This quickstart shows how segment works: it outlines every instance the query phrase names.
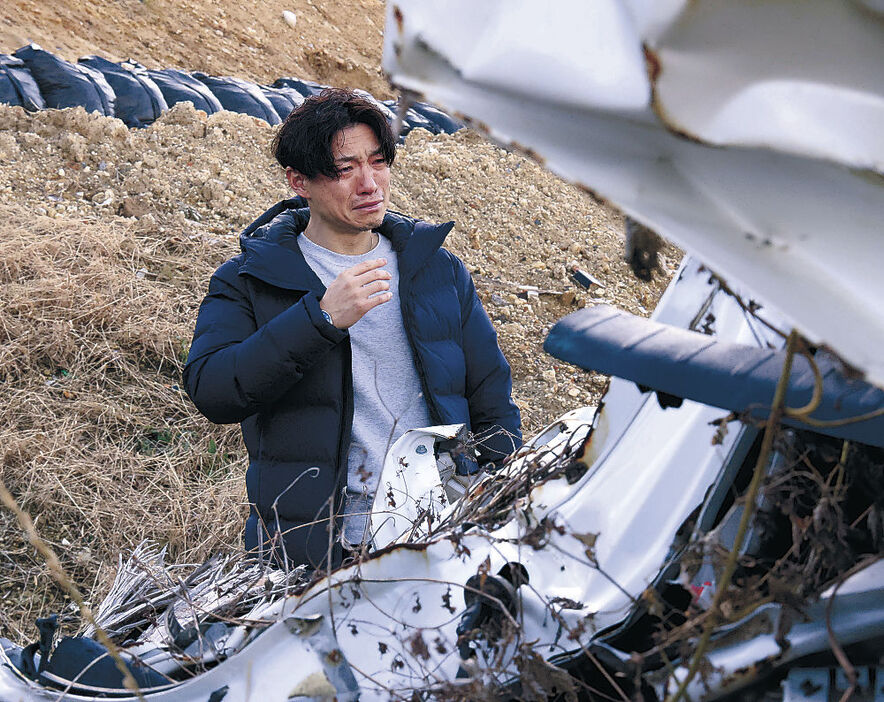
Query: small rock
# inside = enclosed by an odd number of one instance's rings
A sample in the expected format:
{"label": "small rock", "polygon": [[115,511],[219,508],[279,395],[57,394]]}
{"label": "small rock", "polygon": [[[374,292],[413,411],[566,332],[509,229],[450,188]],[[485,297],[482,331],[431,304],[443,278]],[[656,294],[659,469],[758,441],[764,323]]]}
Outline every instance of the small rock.
{"label": "small rock", "polygon": [[91,201],[98,206],[106,206],[113,202],[114,196],[113,190],[109,189],[99,191],[92,196]]}
{"label": "small rock", "polygon": [[284,20],[290,27],[295,28],[297,21],[297,17],[295,13],[289,10],[285,10],[281,13]]}
{"label": "small rock", "polygon": [[185,218],[197,222],[201,222],[203,218],[197,210],[194,207],[186,206],[183,213]]}
{"label": "small rock", "polygon": [[545,382],[550,385],[555,385],[557,381],[556,375],[554,369],[547,369],[542,372],[542,377]]}
{"label": "small rock", "polygon": [[133,195],[149,192],[151,189],[151,178],[146,175],[141,169],[134,169],[125,179],[121,187],[123,191]]}
{"label": "small rock", "polygon": [[560,300],[566,305],[570,305],[574,303],[576,298],[576,294],[572,291],[566,291],[560,296]]}
{"label": "small rock", "polygon": [[127,197],[122,200],[119,210],[119,214],[124,217],[142,218],[148,211],[148,199],[145,197]]}
{"label": "small rock", "polygon": [[19,155],[20,151],[18,144],[12,134],[3,133],[5,134],[0,134],[0,161],[4,161],[11,160]]}
{"label": "small rock", "polygon": [[567,393],[570,397],[575,398],[579,396],[580,394],[580,390],[575,387],[571,387],[567,392]]}
{"label": "small rock", "polygon": [[219,207],[224,203],[226,184],[218,179],[210,179],[203,184],[200,189],[200,194],[205,202],[212,207]]}
{"label": "small rock", "polygon": [[19,135],[19,142],[29,149],[33,149],[39,146],[43,143],[43,139],[38,134],[31,132],[24,132]]}

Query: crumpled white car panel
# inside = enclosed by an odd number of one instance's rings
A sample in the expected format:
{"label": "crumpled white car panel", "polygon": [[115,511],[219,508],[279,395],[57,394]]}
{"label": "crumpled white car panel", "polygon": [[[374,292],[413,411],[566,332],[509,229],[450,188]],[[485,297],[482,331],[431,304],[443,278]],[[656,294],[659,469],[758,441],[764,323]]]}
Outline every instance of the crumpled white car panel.
{"label": "crumpled white car panel", "polygon": [[[526,3],[441,4],[407,0],[390,4],[384,64],[394,83],[461,115],[500,143],[521,149],[558,174],[604,198],[697,256],[726,278],[744,284],[758,300],[785,313],[811,340],[827,344],[879,385],[884,382],[884,278],[877,273],[884,255],[884,54],[884,21],[862,3],[815,0],[748,4],[706,0],[689,3],[560,2],[552,10]],[[495,46],[469,50],[468,41],[488,42],[493,37]],[[592,76],[607,73],[618,77],[608,85]],[[601,26],[606,39],[593,38]]]}
{"label": "crumpled white car panel", "polygon": [[[525,567],[530,583],[520,589],[520,641],[532,641],[545,657],[564,652],[587,642],[595,632],[620,622],[657,575],[680,525],[704,498],[741,436],[741,425],[735,421],[721,444],[712,445],[713,422],[726,412],[686,400],[680,408],[661,409],[653,393],[642,394],[630,383],[614,380],[600,414],[598,457],[588,472],[573,485],[560,477],[534,489],[517,515],[495,531],[474,529],[452,540],[449,532],[436,541],[391,547],[372,560],[334,572],[301,595],[281,601],[256,614],[260,618],[329,616],[344,656],[353,669],[365,699],[390,699],[389,689],[398,693],[453,679],[462,663],[457,653],[455,630],[463,610],[463,584],[483,567],[493,574],[510,561]],[[718,338],[755,344],[774,340],[758,321],[744,314],[733,299],[719,291],[699,264],[688,259],[655,314],[661,319],[690,320],[702,308],[715,315]],[[548,531],[544,548],[536,549],[523,543],[526,533],[546,517],[562,528]],[[517,640],[498,655],[498,664],[515,676],[514,649]],[[550,600],[563,597],[580,605],[559,610],[556,618],[550,617]],[[588,535],[596,534],[592,560],[586,555]]]}
{"label": "crumpled white car panel", "polygon": [[[516,638],[503,641],[499,651],[481,644],[476,649],[478,670],[491,669],[499,681],[518,674],[518,645],[526,643],[546,659],[588,645],[595,633],[624,621],[639,597],[658,577],[682,525],[724,473],[732,452],[739,456],[743,425],[734,421],[720,444],[712,444],[713,422],[727,413],[686,400],[680,408],[661,409],[654,393],[641,393],[629,382],[614,380],[599,412],[574,413],[572,428],[597,419],[587,454],[588,471],[576,481],[557,476],[516,500],[501,526],[466,530],[452,527],[423,541],[390,545],[366,561],[332,572],[300,593],[252,611],[252,621],[276,622],[211,670],[170,690],[148,695],[147,699],[180,702],[203,698],[226,686],[225,702],[318,698],[334,694],[340,699],[386,700],[454,681],[461,665],[456,628],[464,611],[465,585],[477,572],[497,573],[508,563],[519,563],[529,580],[518,589],[518,626]],[[745,314],[696,261],[686,259],[654,314],[657,319],[686,326],[710,313],[716,318],[716,336],[724,340],[763,345],[776,340],[757,319]],[[8,667],[0,666],[0,697],[7,699],[53,699],[55,695],[17,678]],[[451,437],[455,432],[435,428],[436,437]],[[518,461],[503,471],[518,472]]]}

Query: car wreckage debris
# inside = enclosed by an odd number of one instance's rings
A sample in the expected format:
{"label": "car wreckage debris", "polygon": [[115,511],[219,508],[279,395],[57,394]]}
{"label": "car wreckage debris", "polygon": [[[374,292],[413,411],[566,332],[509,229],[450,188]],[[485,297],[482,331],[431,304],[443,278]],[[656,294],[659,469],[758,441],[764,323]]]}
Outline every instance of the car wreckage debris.
{"label": "car wreckage debris", "polygon": [[[728,554],[734,550],[735,525],[747,509],[741,498],[758,457],[760,434],[752,425],[731,420],[721,444],[709,445],[718,428],[707,421],[721,411],[710,407],[690,421],[696,405],[665,409],[629,382],[617,380],[600,409],[570,413],[535,437],[497,474],[484,477],[439,515],[428,534],[413,533],[332,573],[270,570],[259,561],[217,557],[190,572],[163,563],[163,551],[143,544],[126,563],[96,617],[129,656],[176,683],[164,695],[226,689],[224,700],[245,700],[247,693],[236,680],[244,666],[262,665],[271,648],[298,662],[297,674],[287,664],[284,687],[269,685],[267,700],[284,689],[306,697],[338,694],[338,699],[400,699],[424,689],[436,699],[530,699],[623,696],[662,701],[683,679]],[[769,689],[804,655],[831,650],[827,621],[857,667],[876,665],[875,643],[884,640],[879,572],[884,544],[884,451],[804,429],[779,428],[752,512],[750,529],[737,554],[736,567],[717,608],[721,621],[706,656],[722,674],[697,678],[687,689],[692,698],[712,699],[739,689]],[[606,527],[589,527],[616,506],[609,495],[639,488],[667,466],[648,454],[648,473],[635,469],[625,483],[619,459],[634,461],[637,450],[623,435],[647,430],[646,422],[668,422],[674,413],[691,422],[692,444],[715,458],[698,486],[676,485],[672,495],[688,490],[699,500],[674,508],[658,483],[632,498],[639,520],[620,515]],[[727,319],[747,323],[734,299],[713,286],[694,263],[687,261],[677,283],[720,319],[719,334],[728,329]],[[0,671],[0,691],[61,689],[62,679],[30,679],[15,662],[18,649],[7,647]],[[664,548],[645,565],[621,556],[646,523]],[[435,445],[451,451],[448,434],[437,432],[402,444]],[[283,681],[277,669],[267,679]]]}

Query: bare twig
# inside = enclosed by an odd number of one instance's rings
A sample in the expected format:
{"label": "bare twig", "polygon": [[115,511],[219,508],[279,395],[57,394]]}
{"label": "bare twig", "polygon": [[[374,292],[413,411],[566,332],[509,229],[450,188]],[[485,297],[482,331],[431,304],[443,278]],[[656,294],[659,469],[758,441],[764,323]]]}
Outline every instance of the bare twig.
{"label": "bare twig", "polygon": [[101,627],[97,626],[91,609],[74,583],[68,576],[55,553],[39,535],[30,517],[18,504],[3,482],[0,482],[0,500],[16,517],[31,544],[43,557],[54,578],[78,606],[81,616],[94,626],[98,640],[104,645],[122,676],[124,686],[144,702],[144,698],[135,679],[123,660],[117,647]]}
{"label": "bare twig", "polygon": [[683,698],[688,687],[699,670],[713,631],[718,622],[718,612],[737,566],[739,554],[748,528],[755,511],[758,492],[767,467],[778,425],[784,410],[785,400],[798,338],[798,333],[794,329],[788,336],[786,344],[786,354],[781,375],[776,388],[770,415],[767,421],[760,451],[749,486],[746,492],[744,509],[732,547],[725,565],[709,610],[711,614],[704,623],[703,630],[686,674],[674,693],[668,697],[666,702],[677,702]]}

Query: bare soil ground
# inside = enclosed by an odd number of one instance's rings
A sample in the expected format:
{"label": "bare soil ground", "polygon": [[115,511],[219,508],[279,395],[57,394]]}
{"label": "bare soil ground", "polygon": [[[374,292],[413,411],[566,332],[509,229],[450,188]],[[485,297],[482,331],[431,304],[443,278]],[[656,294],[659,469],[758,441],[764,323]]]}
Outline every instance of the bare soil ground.
{"label": "bare soil ground", "polygon": [[[128,130],[120,121],[87,114],[81,109],[30,114],[0,105],[0,376],[6,401],[0,408],[0,475],[89,597],[96,602],[110,584],[120,551],[148,537],[168,545],[172,559],[194,562],[219,548],[237,546],[244,512],[244,456],[236,427],[216,427],[201,418],[178,387],[198,305],[212,270],[238,250],[237,232],[277,200],[289,196],[281,172],[267,152],[274,129],[251,117],[227,113],[210,116],[180,104],[147,130]],[[414,131],[397,155],[392,200],[395,209],[423,219],[458,222],[446,245],[467,263],[513,368],[514,394],[529,434],[569,409],[598,400],[606,379],[556,362],[541,351],[544,333],[556,320],[582,305],[604,300],[641,315],[652,310],[667,280],[643,283],[633,278],[622,258],[622,217],[525,159],[464,130],[450,137]],[[262,3],[173,3],[162,0],[41,3],[17,0],[0,6],[0,51],[10,52],[31,39],[71,60],[83,52],[136,60],[158,67],[173,65],[265,81],[289,74],[388,94],[379,69],[383,6],[377,2],[293,2],[286,7]],[[65,596],[52,582],[44,562],[23,539],[10,513],[0,510],[0,634],[23,642],[34,637],[33,618],[67,608]],[[606,287],[589,292],[570,282],[565,270],[573,262],[600,278]],[[518,297],[521,284],[570,295],[544,294],[531,301]],[[293,9],[299,19],[294,30],[280,19],[282,9]],[[674,269],[678,251],[664,252]]]}
{"label": "bare soil ground", "polygon": [[[48,3],[41,0],[11,0],[0,4],[0,52],[9,53],[32,41],[68,60],[95,53],[112,60],[135,59],[150,68],[176,67],[219,75],[232,75],[264,84],[284,75],[308,78],[329,85],[367,89],[381,99],[392,95],[379,67],[384,23],[384,3],[379,0],[290,0],[281,3],[255,0],[241,2],[198,0],[70,0]],[[295,14],[296,24],[292,28],[281,16],[285,9]]]}

